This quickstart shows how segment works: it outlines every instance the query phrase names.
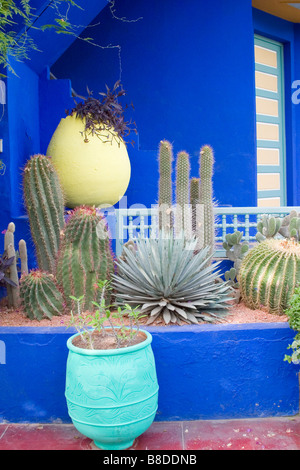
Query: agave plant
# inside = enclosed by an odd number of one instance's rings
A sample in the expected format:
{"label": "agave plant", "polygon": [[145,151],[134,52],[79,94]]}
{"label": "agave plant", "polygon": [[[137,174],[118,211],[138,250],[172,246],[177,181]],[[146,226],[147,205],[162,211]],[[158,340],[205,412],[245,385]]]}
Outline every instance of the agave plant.
{"label": "agave plant", "polygon": [[136,244],[136,250],[132,251],[129,247],[124,247],[122,258],[117,261],[118,273],[114,275],[113,283],[118,301],[134,306],[139,306],[142,313],[149,315],[148,324],[161,317],[166,324],[184,322],[197,324],[199,320],[212,321],[224,316],[228,311],[228,301],[232,299],[229,283],[217,281],[219,272],[215,269],[219,263],[213,264],[209,262],[211,258],[208,246],[195,253],[195,249],[197,242],[196,238],[187,240],[182,236],[175,238],[171,235],[161,233],[158,239],[137,239]]}

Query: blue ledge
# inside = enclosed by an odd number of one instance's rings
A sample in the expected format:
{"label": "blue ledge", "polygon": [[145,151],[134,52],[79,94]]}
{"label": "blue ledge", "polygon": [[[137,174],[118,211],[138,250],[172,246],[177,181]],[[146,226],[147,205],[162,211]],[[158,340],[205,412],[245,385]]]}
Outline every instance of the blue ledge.
{"label": "blue ledge", "polygon": [[[294,338],[294,333],[285,322],[262,324],[232,324],[173,327],[148,327],[147,330],[154,336],[152,345],[156,361],[158,381],[160,387],[158,412],[156,417],[157,421],[207,419],[225,419],[295,415],[299,412],[299,398],[298,367],[283,361],[288,346]],[[74,331],[63,327],[0,327],[0,421],[19,422],[70,422],[64,397],[65,373],[67,354],[66,341]]]}

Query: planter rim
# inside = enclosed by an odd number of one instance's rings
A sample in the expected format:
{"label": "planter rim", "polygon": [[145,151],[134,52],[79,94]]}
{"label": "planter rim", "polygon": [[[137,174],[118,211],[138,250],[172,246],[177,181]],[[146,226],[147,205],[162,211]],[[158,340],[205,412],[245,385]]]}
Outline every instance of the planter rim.
{"label": "planter rim", "polygon": [[88,349],[80,348],[72,344],[73,339],[80,335],[77,333],[68,338],[67,342],[67,346],[69,350],[77,354],[80,354],[86,356],[103,356],[122,355],[131,353],[138,350],[143,349],[149,345],[152,341],[152,334],[145,330],[140,328],[139,331],[146,335],[146,340],[139,343],[131,346],[115,349],[107,349],[103,350],[99,349]]}

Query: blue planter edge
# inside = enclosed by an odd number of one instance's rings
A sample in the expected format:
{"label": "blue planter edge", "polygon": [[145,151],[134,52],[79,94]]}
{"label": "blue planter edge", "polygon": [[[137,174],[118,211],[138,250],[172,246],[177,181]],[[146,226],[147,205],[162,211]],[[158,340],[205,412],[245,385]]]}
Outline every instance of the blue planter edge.
{"label": "blue planter edge", "polygon": [[[159,387],[158,411],[155,419],[159,421],[209,419],[231,419],[295,415],[299,413],[299,386],[298,375],[299,367],[283,361],[284,355],[288,353],[287,347],[292,341],[295,334],[286,322],[276,323],[227,324],[207,324],[178,326],[142,327],[152,334],[152,346],[155,358]],[[66,344],[67,340],[76,330],[62,326],[56,327],[0,327],[0,422],[70,422],[67,410],[64,394],[66,361],[68,352]]]}

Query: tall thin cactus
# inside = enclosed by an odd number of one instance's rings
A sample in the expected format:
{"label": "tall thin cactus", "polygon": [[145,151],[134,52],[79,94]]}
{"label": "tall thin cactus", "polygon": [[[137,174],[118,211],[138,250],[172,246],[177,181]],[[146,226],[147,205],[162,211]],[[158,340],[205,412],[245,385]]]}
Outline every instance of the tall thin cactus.
{"label": "tall thin cactus", "polygon": [[214,158],[213,149],[208,145],[206,145],[201,148],[200,155],[200,202],[204,207],[204,245],[209,247],[211,255],[214,251],[215,241],[215,231],[214,214],[213,191],[212,180],[213,172]]}
{"label": "tall thin cactus", "polygon": [[25,203],[29,219],[32,237],[35,245],[38,264],[40,269],[53,273],[55,268],[55,260],[59,247],[60,237],[60,233],[64,226],[64,198],[57,174],[49,158],[43,155],[34,155],[27,163],[24,169],[24,174],[23,178]]}
{"label": "tall thin cactus", "polygon": [[159,147],[159,215],[159,225],[160,229],[166,230],[170,230],[172,226],[172,213],[171,209],[172,205],[172,171],[173,151],[172,144],[166,140],[161,140]]}
{"label": "tall thin cactus", "polygon": [[184,151],[180,151],[177,155],[176,168],[176,219],[175,226],[177,235],[183,231],[184,231],[187,238],[190,238],[192,234],[192,222],[190,210],[190,161],[188,153]]}
{"label": "tall thin cactus", "polygon": [[8,306],[14,308],[18,307],[20,303],[19,288],[19,281],[17,267],[17,260],[16,256],[14,236],[15,230],[15,224],[12,222],[10,222],[6,231],[4,241],[4,247],[8,258],[14,258],[12,263],[8,269],[8,277],[13,281],[15,285],[7,285]]}

